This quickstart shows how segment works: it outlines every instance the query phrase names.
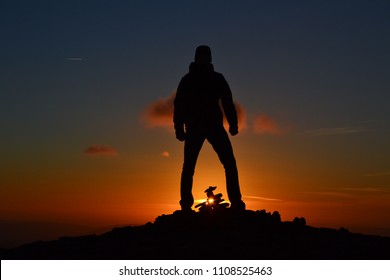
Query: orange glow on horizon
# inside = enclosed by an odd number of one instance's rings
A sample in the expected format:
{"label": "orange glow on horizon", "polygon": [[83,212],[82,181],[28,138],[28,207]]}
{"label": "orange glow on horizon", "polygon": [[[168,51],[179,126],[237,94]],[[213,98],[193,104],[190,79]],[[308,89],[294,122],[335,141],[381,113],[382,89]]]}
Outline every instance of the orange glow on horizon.
{"label": "orange glow on horizon", "polygon": [[[175,143],[174,148],[158,147],[154,150],[133,161],[119,153],[118,157],[88,157],[76,158],[74,163],[67,165],[65,169],[36,167],[28,169],[19,177],[16,171],[7,173],[2,183],[10,187],[1,190],[0,219],[59,221],[80,224],[116,225],[143,224],[154,221],[159,215],[172,213],[180,208],[180,175],[182,163],[182,143]],[[285,150],[274,152],[260,148],[255,150],[247,149],[244,139],[232,138],[233,147],[236,155],[243,198],[249,210],[260,210],[264,209],[268,212],[279,211],[283,221],[291,220],[295,217],[304,217],[309,225],[329,227],[345,227],[357,231],[364,227],[385,228],[390,218],[390,194],[385,187],[370,187],[372,183],[385,185],[387,177],[361,176],[353,180],[345,177],[348,173],[345,169],[332,173],[323,161],[318,164],[305,157],[294,154],[288,154],[288,160],[282,160]],[[206,197],[204,191],[208,186],[217,185],[216,193],[222,193],[222,198],[229,202],[226,191],[224,169],[210,145],[206,142],[200,154],[194,178],[193,193],[196,202],[204,202]],[[161,157],[161,151],[168,150],[170,157]],[[166,142],[171,143],[172,134],[168,136]]]}

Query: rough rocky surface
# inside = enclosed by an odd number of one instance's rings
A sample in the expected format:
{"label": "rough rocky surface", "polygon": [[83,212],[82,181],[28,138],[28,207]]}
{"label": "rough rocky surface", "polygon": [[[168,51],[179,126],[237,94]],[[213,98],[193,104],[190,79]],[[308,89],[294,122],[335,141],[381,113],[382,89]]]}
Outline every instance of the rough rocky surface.
{"label": "rough rocky surface", "polygon": [[142,226],[116,228],[104,234],[75,237],[64,237],[54,241],[40,241],[24,245],[17,248],[0,250],[0,259],[153,259],[337,259],[390,259],[390,238],[352,233],[345,229],[316,228],[306,225],[305,218],[296,218],[292,221],[282,221],[278,212],[268,213],[264,210],[258,211],[247,210],[240,213],[234,213],[226,209],[222,211],[217,211],[213,213],[205,213],[195,212],[185,213],[178,211],[172,214],[159,216],[153,223],[148,223]]}

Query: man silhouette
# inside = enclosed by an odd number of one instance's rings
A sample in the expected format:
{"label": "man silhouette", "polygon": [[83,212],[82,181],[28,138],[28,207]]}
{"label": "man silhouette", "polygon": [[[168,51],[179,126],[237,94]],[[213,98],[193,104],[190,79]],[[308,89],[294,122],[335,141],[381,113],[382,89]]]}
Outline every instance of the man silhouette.
{"label": "man silhouette", "polygon": [[203,144],[206,139],[212,145],[225,169],[226,185],[228,196],[231,203],[231,209],[235,211],[241,211],[245,210],[245,204],[242,200],[239,184],[238,172],[232,146],[226,131],[223,126],[223,115],[220,106],[220,101],[230,127],[229,132],[233,136],[238,134],[238,126],[237,113],[234,105],[230,88],[222,74],[215,72],[212,63],[211,49],[207,46],[200,46],[196,48],[195,57],[195,61],[190,64],[189,71],[181,80],[179,84],[174,102],[174,126],[177,140],[185,141],[184,150],[184,162],[181,177],[181,197],[180,204],[183,211],[190,211],[194,201],[192,194],[193,177],[198,156]]}

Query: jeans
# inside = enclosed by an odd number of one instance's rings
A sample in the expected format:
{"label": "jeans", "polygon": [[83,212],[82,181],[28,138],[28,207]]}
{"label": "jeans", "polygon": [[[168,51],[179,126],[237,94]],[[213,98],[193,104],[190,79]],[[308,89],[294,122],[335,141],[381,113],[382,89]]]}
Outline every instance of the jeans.
{"label": "jeans", "polygon": [[188,209],[193,205],[194,201],[192,193],[193,177],[198,156],[205,140],[208,140],[217,154],[225,169],[226,185],[228,197],[232,205],[242,203],[241,197],[242,198],[239,185],[238,172],[232,147],[228,135],[223,126],[220,126],[207,129],[187,129],[185,138],[184,153],[184,162],[181,177],[181,197],[180,204],[183,209]]}

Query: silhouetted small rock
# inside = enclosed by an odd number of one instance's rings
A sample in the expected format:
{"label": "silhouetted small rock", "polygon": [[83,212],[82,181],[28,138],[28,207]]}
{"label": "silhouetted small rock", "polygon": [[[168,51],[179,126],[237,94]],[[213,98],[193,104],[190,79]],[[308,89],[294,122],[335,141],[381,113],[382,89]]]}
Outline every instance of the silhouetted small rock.
{"label": "silhouetted small rock", "polygon": [[272,214],[272,217],[273,221],[278,223],[281,222],[281,217],[278,211],[274,211]]}
{"label": "silhouetted small rock", "polygon": [[301,217],[300,218],[296,217],[293,219],[293,223],[294,225],[303,227],[306,226],[306,222],[305,218]]}
{"label": "silhouetted small rock", "polygon": [[267,210],[262,209],[264,210],[257,210],[256,212],[258,215],[260,219],[266,220],[269,215],[270,214],[265,211]]}
{"label": "silhouetted small rock", "polygon": [[338,231],[340,235],[342,235],[346,236],[350,234],[350,231],[347,229],[343,227],[340,227]]}

